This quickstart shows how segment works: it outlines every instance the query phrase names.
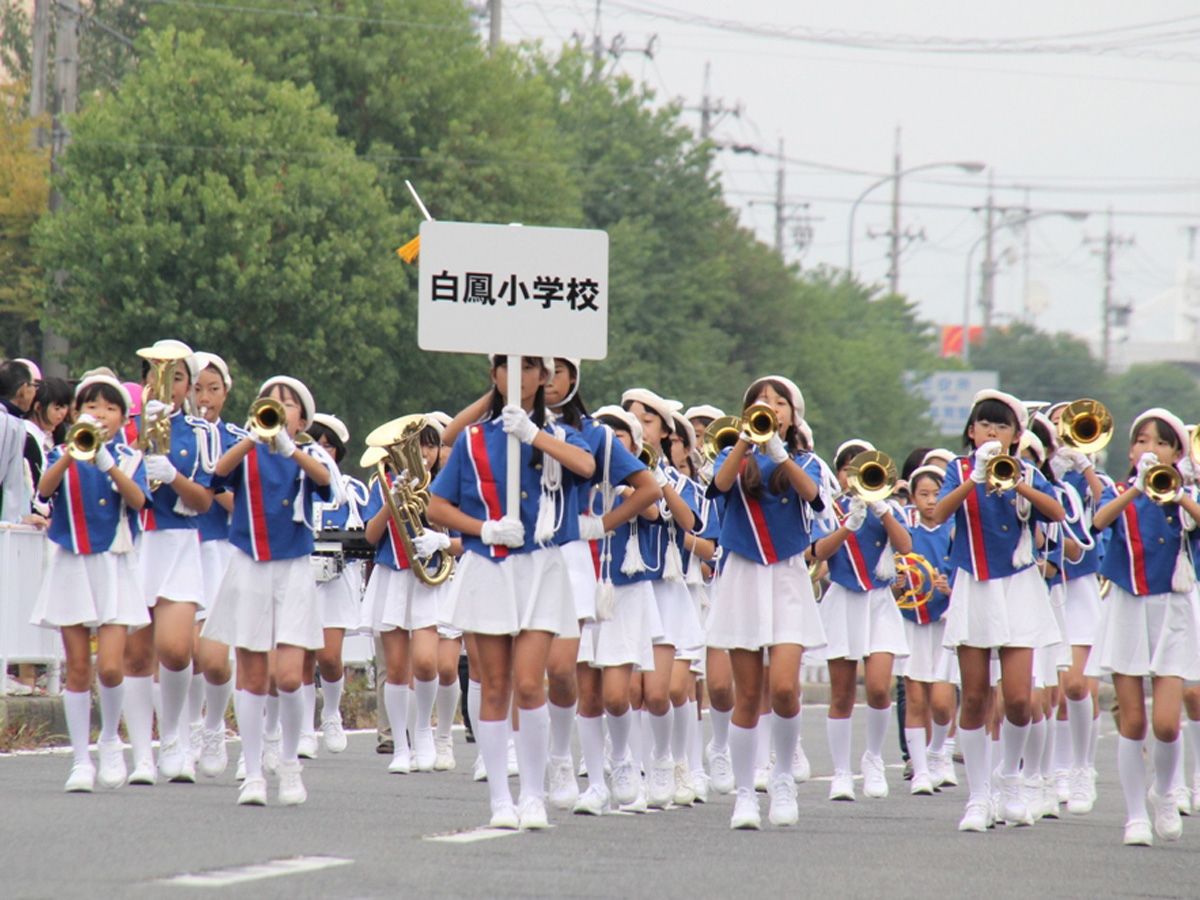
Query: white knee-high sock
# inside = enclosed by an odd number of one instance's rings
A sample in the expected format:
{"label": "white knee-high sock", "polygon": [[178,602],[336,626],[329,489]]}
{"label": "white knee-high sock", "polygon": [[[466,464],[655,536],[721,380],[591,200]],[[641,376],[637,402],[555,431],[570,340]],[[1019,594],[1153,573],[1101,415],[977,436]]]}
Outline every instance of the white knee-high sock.
{"label": "white knee-high sock", "polygon": [[438,685],[435,703],[437,719],[437,734],[442,737],[450,737],[461,692],[460,685],[456,681],[449,685]]}
{"label": "white knee-high sock", "polygon": [[714,751],[721,752],[728,748],[728,737],[732,714],[732,710],[719,710],[710,706],[709,716],[712,732],[711,744]]}
{"label": "white knee-high sock", "polygon": [[1175,759],[1171,788],[1174,790],[1185,786],[1184,773],[1184,766],[1185,748],[1184,739],[1181,732],[1177,737],[1176,743],[1178,747],[1178,752]]}
{"label": "white knee-high sock", "polygon": [[322,710],[322,721],[331,720],[341,722],[340,702],[343,694],[345,681],[344,676],[334,681],[325,679],[322,684],[323,705]]}
{"label": "white knee-high sock", "polygon": [[159,680],[162,697],[162,712],[159,722],[160,738],[164,744],[179,737],[180,726],[192,678],[190,667],[176,672],[159,663]]}
{"label": "white knee-high sock", "polygon": [[534,797],[545,800],[545,779],[549,746],[550,720],[546,704],[536,708],[520,710],[520,729],[515,736],[519,774],[519,798]]}
{"label": "white knee-high sock", "polygon": [[968,782],[970,800],[990,800],[991,787],[988,754],[988,745],[992,742],[985,728],[965,729],[960,726],[957,733],[963,756]]}
{"label": "white knee-high sock", "polygon": [[1156,740],[1154,744],[1153,757],[1155,772],[1155,792],[1161,797],[1167,797],[1174,788],[1176,769],[1176,764],[1180,756],[1181,742],[1177,736],[1175,741],[1167,742]]}
{"label": "white knee-high sock", "polygon": [[74,765],[92,765],[89,753],[91,706],[91,691],[73,691],[65,690],[63,694],[64,710],[67,721],[69,735],[74,755]]}
{"label": "white knee-high sock", "polygon": [[312,718],[305,720],[309,709],[303,687],[291,692],[278,690],[281,728],[282,733],[280,763],[290,763],[298,761],[298,746],[301,734],[306,726],[311,728]]}
{"label": "white knee-high sock", "polygon": [[589,787],[596,785],[604,786],[604,749],[603,720],[602,716],[591,717],[579,716],[577,724],[583,758],[586,763],[588,782]]}
{"label": "white knee-high sock", "polygon": [[761,713],[756,727],[757,735],[755,764],[756,768],[764,768],[770,765],[770,753],[773,747],[772,731],[775,717],[773,712]]}
{"label": "white knee-high sock", "polygon": [[99,693],[101,712],[101,729],[99,737],[100,741],[110,743],[118,739],[118,731],[125,691],[124,682],[111,687],[100,684]]}
{"label": "white knee-high sock", "polygon": [[852,771],[850,762],[851,752],[851,718],[839,719],[827,717],[826,722],[827,737],[835,773],[842,772],[848,773]]}
{"label": "white knee-high sock", "polygon": [[671,755],[671,745],[672,713],[670,709],[666,713],[660,716],[647,712],[646,716],[649,722],[649,726],[652,738],[652,747],[651,751],[653,760],[669,759]]}
{"label": "white knee-high sock", "polygon": [[800,726],[800,716],[798,712],[795,716],[785,717],[776,712],[772,728],[772,737],[775,756],[774,773],[780,775],[785,774],[790,778],[792,773],[792,764],[799,738]]}
{"label": "white knee-high sock", "polygon": [[1046,726],[1045,719],[1030,723],[1026,745],[1023,754],[1023,772],[1026,777],[1035,777],[1042,774],[1041,765],[1045,742]]}
{"label": "white knee-high sock", "polygon": [[890,704],[882,709],[876,709],[868,706],[866,710],[866,751],[877,757],[881,758],[888,725],[892,717],[892,708]]}
{"label": "white knee-high sock", "polygon": [[644,723],[644,710],[631,710],[630,716],[631,720],[631,725],[628,738],[630,752],[636,765],[640,770],[648,772],[650,762],[647,747],[650,742],[646,740],[643,727]]}
{"label": "white knee-high sock", "polygon": [[224,684],[214,684],[206,682],[205,688],[206,708],[204,723],[205,730],[212,732],[225,729],[225,714],[234,689],[234,680],[231,676]]}
{"label": "white knee-high sock", "polygon": [[1129,739],[1118,735],[1118,768],[1121,784],[1127,807],[1127,822],[1137,819],[1148,820],[1146,804],[1146,789],[1145,766],[1143,758],[1143,742]]}
{"label": "white knee-high sock", "polygon": [[701,723],[697,716],[697,701],[688,700],[687,704],[689,720],[687,742],[687,753],[691,772],[703,772],[703,755]]}
{"label": "white knee-high sock", "polygon": [[925,730],[920,727],[914,728],[906,727],[904,731],[910,759],[912,763],[914,778],[919,775],[929,775],[927,753],[925,742]]}
{"label": "white knee-high sock", "polygon": [[1054,767],[1056,772],[1068,772],[1073,766],[1073,738],[1070,719],[1062,720],[1056,720],[1054,724],[1055,736],[1055,748]]}
{"label": "white knee-high sock", "polygon": [[480,721],[481,709],[481,683],[477,681],[468,679],[467,704],[467,708],[473,732],[476,724]]}
{"label": "white knee-high sock", "polygon": [[1200,720],[1195,720],[1187,719],[1187,732],[1192,755],[1192,770],[1194,778],[1200,776]]}
{"label": "white knee-high sock", "polygon": [[193,672],[189,686],[187,702],[187,722],[191,725],[199,724],[203,717],[203,706],[205,697],[204,690],[205,683],[203,673]]}
{"label": "white knee-high sock", "polygon": [[265,723],[265,715],[266,695],[254,694],[247,690],[237,690],[235,696],[235,712],[242,741],[242,751],[246,766],[247,779],[255,777],[262,777],[262,753]]}
{"label": "white knee-high sock", "polygon": [[1044,740],[1041,761],[1041,774],[1048,779],[1054,776],[1054,764],[1057,736],[1056,723],[1051,719],[1045,719],[1043,725]]}
{"label": "white knee-high sock", "polygon": [[1092,723],[1087,754],[1087,766],[1094,769],[1098,744],[1101,728],[1101,720],[1099,715],[1092,719]]}
{"label": "white knee-high sock", "polygon": [[[152,700],[154,717],[161,722],[163,716],[162,703],[162,690],[161,685],[156,679],[152,683]],[[160,725],[160,733],[161,731],[161,723]]]}
{"label": "white knee-high sock", "polygon": [[1019,775],[1021,760],[1028,740],[1030,725],[1017,726],[1005,718],[1002,723],[1001,730],[1001,735],[1004,746],[1003,757],[1000,768],[1003,775],[1007,777]]}
{"label": "white knee-high sock", "polygon": [[[933,722],[931,726],[930,739],[928,746],[928,751],[938,753],[943,752],[950,727],[949,723],[942,725]],[[911,739],[909,743],[911,754]]]}
{"label": "white knee-high sock", "polygon": [[273,737],[278,736],[280,729],[280,702],[278,694],[271,694],[269,693],[265,695],[265,704],[264,709],[265,719],[264,726],[266,735]]}
{"label": "white knee-high sock", "polygon": [[474,731],[480,755],[483,759],[492,804],[512,803],[512,797],[508,782],[508,725],[506,721],[489,721],[475,720]]}
{"label": "white knee-high sock", "polygon": [[316,703],[316,687],[315,682],[310,684],[302,684],[299,691],[302,702],[300,717],[300,733],[305,734],[312,733],[315,729]]}
{"label": "white knee-high sock", "polygon": [[[394,723],[404,723],[407,719],[411,691],[407,684],[398,685],[387,682],[384,687],[384,698],[390,721]],[[408,742],[406,733],[404,728],[393,724],[394,755],[398,756],[408,750]]]}
{"label": "white knee-high sock", "polygon": [[1068,717],[1068,725],[1070,732],[1071,760],[1071,768],[1087,768],[1087,761],[1093,721],[1093,709],[1091,696],[1078,700],[1067,699]]}
{"label": "white knee-high sock", "polygon": [[736,788],[739,794],[753,795],[755,791],[755,771],[758,754],[756,745],[760,736],[755,728],[744,728],[731,723],[729,735],[729,747]]}
{"label": "white knee-high sock", "polygon": [[152,758],[153,703],[152,699],[153,681],[152,676],[126,676],[124,682],[126,689],[124,708],[123,712],[129,738],[133,751],[133,760],[135,765]]}
{"label": "white knee-high sock", "polygon": [[414,678],[413,687],[416,714],[415,723],[415,729],[419,731],[432,731],[432,715],[437,693],[438,683],[436,678],[428,681],[424,681]]}
{"label": "white knee-high sock", "polygon": [[[614,763],[619,762],[631,755],[630,739],[634,718],[632,710],[628,709],[619,716],[611,713],[606,713],[609,734],[612,744],[612,756]],[[589,779],[591,779],[593,770],[590,759],[588,765]],[[640,764],[640,760],[634,755],[634,764]],[[599,770],[603,773],[603,767]]]}
{"label": "white knee-high sock", "polygon": [[556,705],[548,702],[547,706],[549,718],[550,736],[550,757],[558,759],[572,759],[571,737],[577,714],[578,704],[574,703],[565,707]]}
{"label": "white knee-high sock", "polygon": [[690,702],[686,701],[682,705],[673,708],[670,745],[671,743],[670,755],[676,764],[688,761],[688,749],[691,729],[694,723],[694,717],[695,711]]}

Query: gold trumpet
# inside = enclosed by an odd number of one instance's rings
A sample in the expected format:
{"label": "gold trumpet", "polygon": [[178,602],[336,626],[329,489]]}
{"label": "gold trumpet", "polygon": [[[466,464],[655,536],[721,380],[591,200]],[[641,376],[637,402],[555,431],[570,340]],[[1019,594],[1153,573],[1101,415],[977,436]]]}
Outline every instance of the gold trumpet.
{"label": "gold trumpet", "polygon": [[[143,395],[143,406],[152,399],[169,406],[173,404],[172,396],[175,373],[179,365],[189,354],[183,350],[166,348],[157,345],[137,351],[137,355],[148,361],[150,366]],[[169,416],[148,424],[143,411],[137,446],[146,455],[169,455],[172,423]],[[162,485],[156,481],[151,481],[149,486],[152,493]]]}
{"label": "gold trumpet", "polygon": [[1159,505],[1174,502],[1179,489],[1182,483],[1182,475],[1173,465],[1159,464],[1152,467],[1146,472],[1144,493],[1150,500]]}
{"label": "gold trumpet", "polygon": [[1058,435],[1064,444],[1081,453],[1090,454],[1100,451],[1107,445],[1113,434],[1114,428],[1112,416],[1106,407],[1098,401],[1090,399],[1080,399],[1069,404],[1063,411],[1057,427]]}
{"label": "gold trumpet", "polygon": [[897,575],[905,578],[906,589],[897,599],[897,606],[901,609],[915,609],[927,604],[937,591],[934,582],[936,574],[934,566],[923,555],[915,553],[900,554],[895,553],[895,564]]}
{"label": "gold trumpet", "polygon": [[766,404],[753,404],[745,410],[741,416],[724,416],[714,420],[706,427],[701,443],[701,452],[711,463],[725,449],[734,445],[744,429],[750,432],[752,443],[765,444],[778,431],[778,423],[774,410]]}
{"label": "gold trumpet", "polygon": [[659,453],[650,443],[644,441],[641,446],[637,454],[637,458],[649,469],[653,470],[657,466],[659,458]]}
{"label": "gold trumpet", "polygon": [[93,462],[99,450],[107,441],[107,432],[100,426],[91,422],[78,422],[68,430],[64,440],[64,444],[67,454],[73,459],[80,462]]}
{"label": "gold trumpet", "polygon": [[894,492],[898,476],[897,470],[893,461],[887,454],[877,450],[868,450],[860,453],[852,458],[846,469],[847,483],[847,494],[858,497],[866,504],[887,499]]}
{"label": "gold trumpet", "polygon": [[281,402],[273,397],[260,397],[253,402],[249,410],[247,427],[249,431],[261,440],[269,444],[273,451],[275,447],[275,438],[286,428],[286,412]]}
{"label": "gold trumpet", "polygon": [[999,493],[1014,489],[1021,477],[1021,466],[1017,459],[1007,454],[1000,454],[991,458],[986,465],[985,474],[985,481],[987,493]]}
{"label": "gold trumpet", "polygon": [[[420,452],[420,435],[428,423],[425,415],[415,414],[398,418],[376,428],[365,438],[368,449],[362,461],[366,466],[369,457],[374,463],[384,498],[415,577],[428,586],[438,586],[449,578],[453,565],[453,558],[448,551],[440,550],[426,559],[418,558],[413,541],[425,531],[424,519],[430,500],[429,486],[431,478]],[[389,491],[386,473],[389,465],[395,477]],[[373,452],[383,450],[384,455]],[[431,573],[428,566],[435,566]]]}

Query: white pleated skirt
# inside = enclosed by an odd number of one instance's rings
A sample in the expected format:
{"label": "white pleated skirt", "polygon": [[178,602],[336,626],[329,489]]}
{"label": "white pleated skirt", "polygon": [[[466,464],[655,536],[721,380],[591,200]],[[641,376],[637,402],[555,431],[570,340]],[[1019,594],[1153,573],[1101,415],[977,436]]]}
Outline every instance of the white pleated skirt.
{"label": "white pleated skirt", "polygon": [[[613,619],[586,624],[586,631],[593,639],[588,661],[593,667],[600,668],[632,664],[636,670],[654,670],[653,645],[663,643],[662,628],[652,582],[642,581],[627,585],[614,586],[615,603]],[[587,641],[581,640],[581,647]]]}
{"label": "white pleated skirt", "polygon": [[280,644],[314,650],[324,648],[324,637],[312,568],[307,556],[290,559],[258,562],[236,546],[215,601],[201,632],[203,637],[236,647],[259,652],[269,651]]}
{"label": "white pleated skirt", "polygon": [[514,553],[502,560],[494,561],[472,551],[465,553],[460,561],[449,600],[449,624],[466,633],[499,634],[515,635],[528,630],[544,631],[570,638],[579,637],[579,630],[567,567],[559,547],[546,547],[527,553]]}
{"label": "white pleated skirt", "polygon": [[946,617],[945,646],[950,649],[962,645],[980,648],[1019,647],[1047,647],[1060,641],[1061,633],[1050,604],[1049,596],[1044,580],[1036,567],[1032,566],[1012,576],[981,581],[976,579],[966,570],[959,570],[956,576]]}
{"label": "white pleated skirt", "polygon": [[369,611],[371,617],[369,621],[370,633],[376,635],[399,628],[408,631],[412,631],[436,626],[438,621],[438,597],[435,589],[420,582],[410,569],[395,570],[387,566],[377,565],[373,570],[366,592],[363,604],[364,611]]}
{"label": "white pleated skirt", "polygon": [[315,584],[321,613],[323,628],[344,629],[353,633],[359,628],[362,612],[361,591],[363,560],[347,560],[341,573],[333,580]]}
{"label": "white pleated skirt", "polygon": [[778,644],[797,644],[808,650],[826,646],[826,636],[802,553],[770,565],[763,565],[733,552],[729,556],[713,593],[707,626],[707,646],[726,649],[760,649]]}
{"label": "white pleated skirt", "polygon": [[234,548],[227,539],[200,541],[200,559],[203,576],[205,596],[205,607],[197,610],[197,619],[202,620],[207,617],[207,611],[214,603]]}
{"label": "white pleated skirt", "polygon": [[657,579],[651,582],[664,634],[660,643],[674,647],[676,659],[695,660],[704,655],[705,637],[693,598],[686,583]]}
{"label": "white pleated skirt", "polygon": [[1066,634],[1068,642],[1075,646],[1090,646],[1094,644],[1101,616],[1101,601],[1098,576],[1092,574],[1068,580],[1065,585],[1066,593],[1065,613],[1066,621]]}
{"label": "white pleated skirt", "polygon": [[1047,647],[1036,647],[1033,651],[1033,689],[1042,689],[1056,686],[1059,681],[1059,672],[1069,669],[1072,661],[1071,645],[1066,639],[1066,589],[1064,584],[1060,583],[1048,587],[1051,609],[1059,632],[1059,640]]}
{"label": "white pleated skirt", "polygon": [[40,590],[29,620],[31,625],[52,628],[74,625],[83,625],[94,628],[104,625],[125,625],[135,629],[150,624],[150,618],[141,587],[136,552],[120,553],[106,552],[80,555],[48,541],[48,556]]}
{"label": "white pleated skirt", "polygon": [[582,622],[595,621],[595,616],[597,580],[590,542],[580,540],[564,544],[560,548],[567,570],[571,586],[571,595],[573,599],[576,619]]}
{"label": "white pleated skirt", "polygon": [[457,576],[457,563],[451,578],[434,588],[437,602],[438,616],[438,630],[439,638],[451,640],[460,640],[463,632],[449,624],[449,603],[452,590],[453,581]]}
{"label": "white pleated skirt", "polygon": [[1130,594],[1114,583],[1104,601],[1097,635],[1085,669],[1085,675],[1110,680],[1113,673],[1135,676],[1178,676],[1187,681],[1200,680],[1200,624],[1197,620],[1197,608],[1191,594],[1168,593],[1140,596]]}
{"label": "white pleated skirt", "polygon": [[866,592],[850,590],[834,582],[827,590],[819,607],[827,641],[826,646],[810,659],[841,659],[862,660],[875,653],[890,653],[899,660],[910,655],[904,628],[904,621],[890,587],[872,589]]}
{"label": "white pleated skirt", "polygon": [[959,684],[960,680],[956,653],[943,647],[945,618],[926,624],[919,624],[902,617],[903,626],[909,651],[909,656],[896,664],[896,674],[905,676],[915,681],[931,683],[945,682]]}
{"label": "white pleated skirt", "polygon": [[177,602],[191,602],[201,609],[208,605],[203,567],[201,563],[199,531],[190,528],[148,531],[142,535],[138,554],[145,602],[148,607],[155,606],[159,598]]}

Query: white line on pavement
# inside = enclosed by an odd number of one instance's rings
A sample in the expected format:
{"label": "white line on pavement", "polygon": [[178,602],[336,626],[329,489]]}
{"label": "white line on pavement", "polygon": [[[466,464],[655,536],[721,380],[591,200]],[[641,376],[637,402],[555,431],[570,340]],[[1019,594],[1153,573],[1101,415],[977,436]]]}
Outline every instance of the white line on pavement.
{"label": "white line on pavement", "polygon": [[351,864],[354,860],[345,858],[314,856],[301,856],[198,873],[189,873],[158,880],[163,883],[193,887],[221,887],[279,876],[314,872],[322,869]]}

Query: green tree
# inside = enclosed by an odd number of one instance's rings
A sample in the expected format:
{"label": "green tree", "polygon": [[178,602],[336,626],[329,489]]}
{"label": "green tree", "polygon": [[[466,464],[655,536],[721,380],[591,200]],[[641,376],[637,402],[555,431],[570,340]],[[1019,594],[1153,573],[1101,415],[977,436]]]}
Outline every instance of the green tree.
{"label": "green tree", "polygon": [[141,65],[119,93],[94,102],[70,122],[74,137],[55,182],[66,202],[65,212],[40,222],[35,236],[43,267],[69,271],[65,289],[56,299],[58,329],[72,341],[72,361],[77,367],[107,363],[131,375],[132,351],[161,337],[177,337],[227,357],[243,385],[280,372],[306,379],[322,407],[337,409],[356,421],[376,421],[386,413],[386,396],[396,385],[396,373],[383,363],[402,330],[392,287],[399,264],[389,247],[396,228],[372,166],[356,158],[312,89],[267,81],[225,50],[203,47],[199,36],[168,31],[143,35]]}
{"label": "green tree", "polygon": [[1135,417],[1147,409],[1154,407],[1165,408],[1182,418],[1186,424],[1195,424],[1200,418],[1200,388],[1194,375],[1182,365],[1164,362],[1131,366],[1127,371],[1112,377],[1106,398],[1101,398],[1109,407],[1114,419],[1115,436],[1109,451],[1110,458],[1124,460],[1124,450],[1128,445],[1128,430]]}
{"label": "green tree", "polygon": [[971,366],[977,370],[996,370],[999,374],[1000,388],[1023,399],[1054,401],[1093,397],[1101,400],[1109,389],[1108,380],[1102,361],[1094,359],[1085,341],[1065,333],[1051,335],[1024,324],[1014,324],[1008,328],[990,332],[986,343],[971,350]]}

